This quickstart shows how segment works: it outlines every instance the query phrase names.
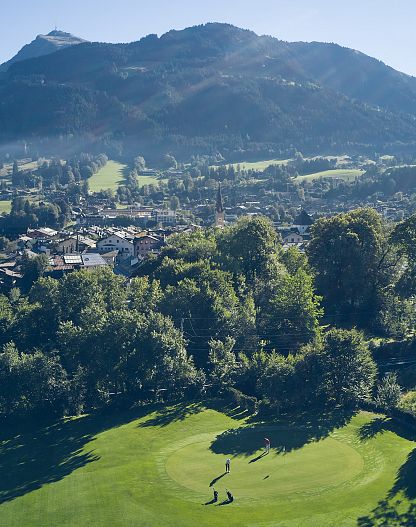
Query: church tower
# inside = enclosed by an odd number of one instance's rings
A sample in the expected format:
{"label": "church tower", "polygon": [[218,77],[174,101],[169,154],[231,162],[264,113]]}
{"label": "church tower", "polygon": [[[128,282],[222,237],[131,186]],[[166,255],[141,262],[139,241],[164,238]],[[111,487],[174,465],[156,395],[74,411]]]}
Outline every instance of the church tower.
{"label": "church tower", "polygon": [[220,228],[224,227],[225,223],[225,215],[224,211],[222,195],[221,188],[221,184],[219,183],[216,202],[215,221],[215,226]]}

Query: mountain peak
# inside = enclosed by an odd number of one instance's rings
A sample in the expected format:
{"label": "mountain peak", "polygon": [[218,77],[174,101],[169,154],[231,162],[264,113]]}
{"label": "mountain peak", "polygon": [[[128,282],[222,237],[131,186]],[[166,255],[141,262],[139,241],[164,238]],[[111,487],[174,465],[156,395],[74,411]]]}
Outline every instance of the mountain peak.
{"label": "mountain peak", "polygon": [[[55,29],[54,29],[45,36],[57,37],[76,38],[78,37],[75,37],[70,33]],[[38,35],[42,37],[44,35]]]}
{"label": "mountain peak", "polygon": [[14,57],[4,64],[0,65],[0,71],[5,71],[14,63],[50,54],[65,48],[83,43],[88,41],[75,36],[70,33],[54,29],[54,30],[45,35],[41,34],[37,35],[36,39],[22,48]]}

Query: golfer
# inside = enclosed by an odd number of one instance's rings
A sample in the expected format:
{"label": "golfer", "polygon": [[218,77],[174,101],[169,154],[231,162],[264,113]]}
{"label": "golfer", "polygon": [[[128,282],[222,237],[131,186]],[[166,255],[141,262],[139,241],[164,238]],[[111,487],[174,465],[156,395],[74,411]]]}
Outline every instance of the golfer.
{"label": "golfer", "polygon": [[270,439],[266,438],[264,438],[265,450],[266,453],[269,453],[270,451],[270,446],[271,444]]}
{"label": "golfer", "polygon": [[230,465],[231,461],[230,458],[227,458],[225,465],[225,469],[226,473],[230,473]]}

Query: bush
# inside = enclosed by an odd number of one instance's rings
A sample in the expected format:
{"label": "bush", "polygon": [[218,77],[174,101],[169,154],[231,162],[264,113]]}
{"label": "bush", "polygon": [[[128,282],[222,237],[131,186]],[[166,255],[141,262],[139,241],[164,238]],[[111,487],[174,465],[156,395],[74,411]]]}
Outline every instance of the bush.
{"label": "bush", "polygon": [[258,412],[258,401],[255,397],[249,396],[238,390],[234,388],[230,387],[225,390],[224,393],[226,400],[242,408],[252,414]]}
{"label": "bush", "polygon": [[401,390],[400,386],[397,381],[397,375],[394,373],[387,373],[379,382],[377,386],[377,391],[375,399],[377,405],[388,410],[397,407],[400,401],[401,395]]}
{"label": "bush", "polygon": [[399,409],[410,413],[416,416],[416,391],[410,391],[402,396],[398,406]]}

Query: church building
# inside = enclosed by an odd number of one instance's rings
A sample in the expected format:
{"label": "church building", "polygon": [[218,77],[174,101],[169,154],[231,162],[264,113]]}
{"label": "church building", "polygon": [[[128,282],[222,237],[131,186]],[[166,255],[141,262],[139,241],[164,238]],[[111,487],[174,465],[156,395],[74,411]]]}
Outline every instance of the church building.
{"label": "church building", "polygon": [[225,223],[225,215],[222,196],[221,188],[221,184],[219,183],[216,202],[215,219],[215,226],[220,228],[224,227]]}

